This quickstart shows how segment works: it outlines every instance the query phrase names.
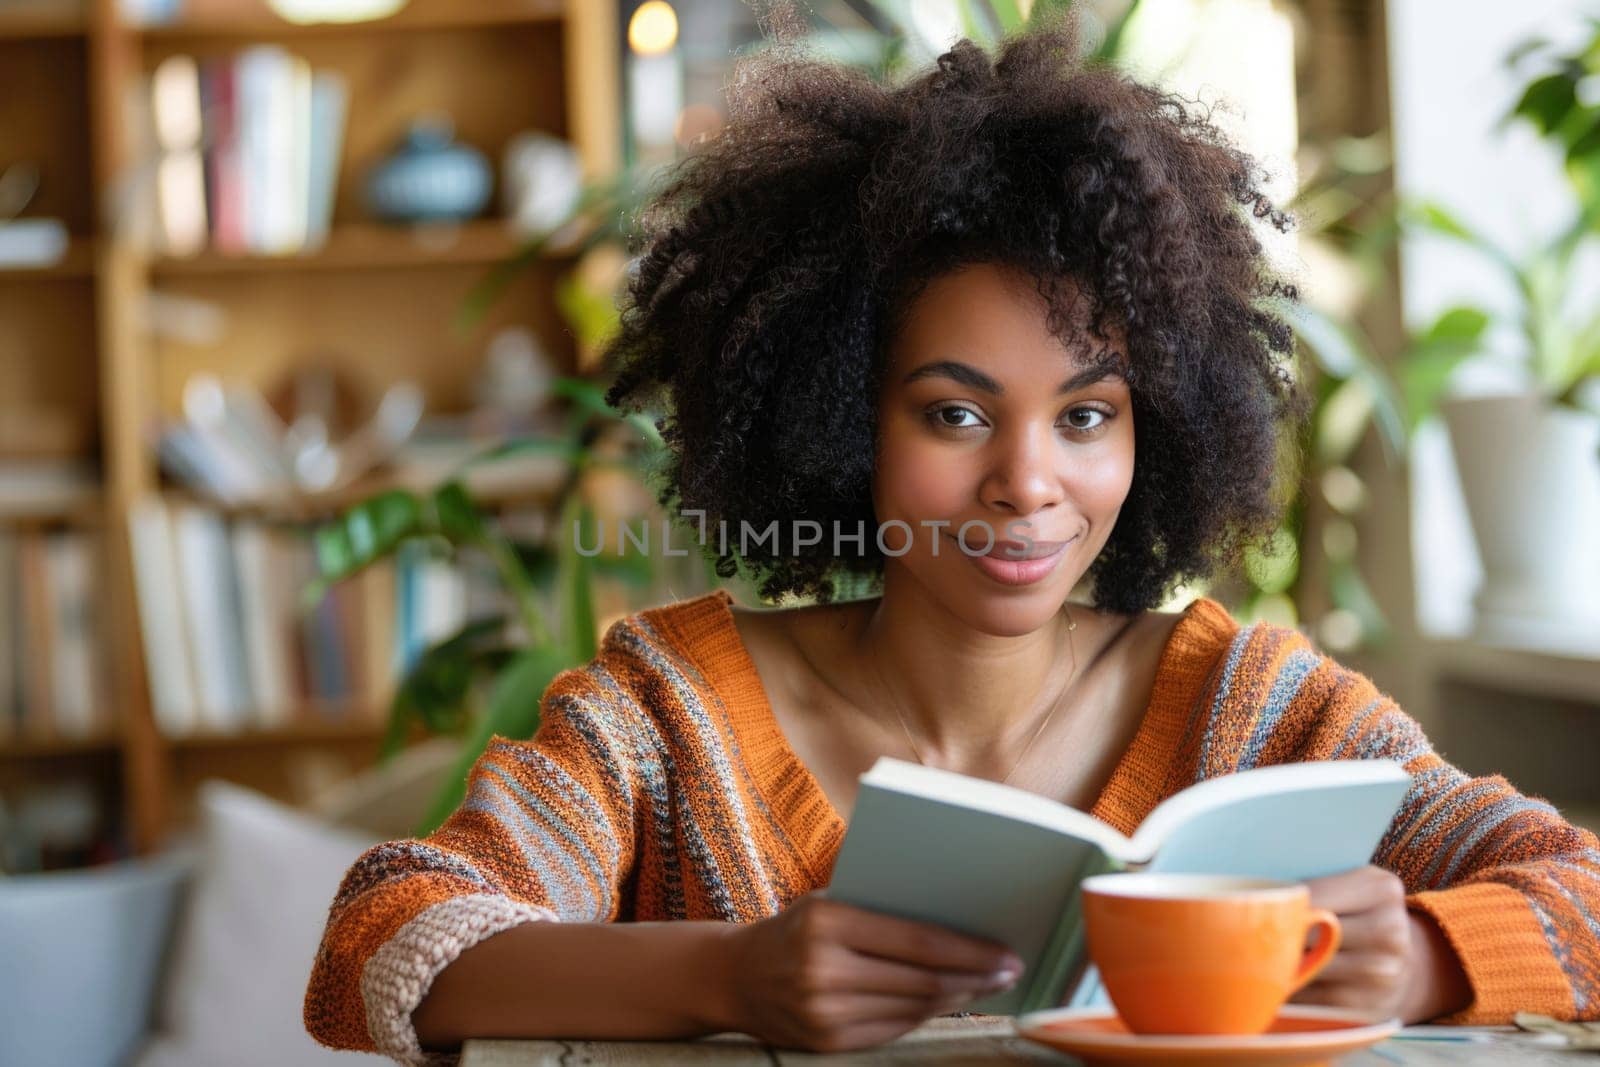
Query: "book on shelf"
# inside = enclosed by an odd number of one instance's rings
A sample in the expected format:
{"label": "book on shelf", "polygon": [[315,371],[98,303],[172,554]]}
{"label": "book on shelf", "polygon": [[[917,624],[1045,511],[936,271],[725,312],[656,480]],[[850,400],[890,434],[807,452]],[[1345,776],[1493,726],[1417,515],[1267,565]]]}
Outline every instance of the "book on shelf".
{"label": "book on shelf", "polygon": [[34,741],[85,739],[106,734],[113,728],[105,667],[105,642],[98,599],[101,538],[84,530],[0,530],[0,742],[12,738]]}
{"label": "book on shelf", "polygon": [[282,630],[295,611],[295,583],[278,573],[282,564],[280,544],[260,522],[235,521],[231,530],[232,565],[238,580],[240,635],[244,645],[251,700],[266,727],[280,726],[295,704],[295,662],[289,643],[282,638]]}
{"label": "book on shelf", "polygon": [[52,653],[50,660],[53,717],[52,732],[63,737],[90,737],[110,725],[102,720],[111,707],[103,687],[105,678],[100,668],[101,616],[97,609],[97,568],[95,556],[98,540],[82,534],[60,533],[43,539],[45,582],[51,603]]}
{"label": "book on shelf", "polygon": [[312,69],[307,60],[277,45],[261,43],[230,54],[199,59],[183,54],[167,57],[149,78],[138,108],[156,162],[152,204],[157,245],[166,255],[185,256],[199,251],[208,243],[227,254],[291,254],[321,246],[330,231],[348,108],[348,83],[338,71]]}
{"label": "book on shelf", "polygon": [[316,604],[305,604],[304,593],[316,574],[310,524],[229,515],[201,506],[149,497],[130,511],[130,528],[136,592],[153,709],[159,729],[167,736],[282,729],[304,721],[384,722],[398,679],[429,646],[455,633],[471,618],[510,613],[492,567],[467,552],[454,560],[437,559],[419,544],[407,543],[394,558],[378,561],[345,581],[333,584]]}
{"label": "book on shelf", "polygon": [[138,611],[152,710],[160,731],[170,736],[181,736],[198,728],[200,699],[192,651],[189,646],[178,560],[167,509],[152,497],[130,509],[128,523]]}
{"label": "book on shelf", "polygon": [[221,514],[205,509],[181,506],[171,516],[175,558],[178,563],[177,584],[183,595],[182,608],[194,661],[200,709],[208,715],[211,728],[226,730],[248,726],[254,700],[246,659],[240,615],[237,572],[233,562],[227,529]]}
{"label": "book on shelf", "polygon": [[151,119],[156,152],[156,201],[166,252],[179,255],[193,254],[204,246],[207,230],[202,131],[201,96],[197,62],[189,55],[174,55],[164,60],[151,75]]}
{"label": "book on shelf", "polygon": [[99,500],[100,480],[95,463],[75,458],[0,458],[0,516],[52,515],[89,506]]}
{"label": "book on shelf", "polygon": [[863,777],[826,896],[855,906],[939,925],[1007,944],[1025,962],[1023,977],[1010,989],[979,999],[969,1010],[993,1014],[1015,1014],[1067,1004],[1082,1006],[1105,1004],[1104,991],[1087,959],[1079,886],[1090,875],[1125,869],[1235,875],[1300,881],[1367,865],[1409,787],[1410,777],[1398,762],[1383,760],[1322,761],[1257,768],[1206,780],[1165,799],[1129,837],[1095,817],[1025,790],[884,756]]}
{"label": "book on shelf", "polygon": [[17,607],[20,599],[17,538],[0,530],[0,738],[7,737],[16,730],[22,690],[21,671],[24,660],[20,653],[20,630],[17,620]]}

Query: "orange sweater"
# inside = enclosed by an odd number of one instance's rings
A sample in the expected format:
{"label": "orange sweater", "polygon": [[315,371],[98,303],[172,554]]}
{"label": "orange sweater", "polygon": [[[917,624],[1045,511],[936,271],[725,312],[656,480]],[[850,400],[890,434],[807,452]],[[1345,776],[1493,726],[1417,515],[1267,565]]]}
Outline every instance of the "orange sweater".
{"label": "orange sweater", "polygon": [[[333,901],[304,1002],[306,1027],[322,1043],[426,1063],[409,1018],[437,973],[470,945],[521,922],[698,919],[750,922],[776,913],[801,894],[826,885],[846,826],[780,731],[732,616],[729,596],[721,591],[628,617],[609,628],[595,661],[557,676],[543,697],[541,726],[531,740],[496,737],[471,771],[464,803],[431,836],[376,845],[354,863]],[[1475,1000],[1455,1022],[1497,1023],[1524,1009],[1564,1018],[1600,1018],[1600,842],[1540,801],[1519,795],[1502,777],[1471,778],[1439,758],[1414,722],[1366,678],[1322,655],[1296,630],[1262,624],[1242,627],[1213,599],[1190,604],[1165,647],[1143,724],[1090,813],[1129,834],[1160,801],[1196,781],[1259,765],[1336,758],[1394,758],[1413,774],[1413,786],[1373,860],[1403,877],[1412,906],[1437,920],[1465,966]]]}

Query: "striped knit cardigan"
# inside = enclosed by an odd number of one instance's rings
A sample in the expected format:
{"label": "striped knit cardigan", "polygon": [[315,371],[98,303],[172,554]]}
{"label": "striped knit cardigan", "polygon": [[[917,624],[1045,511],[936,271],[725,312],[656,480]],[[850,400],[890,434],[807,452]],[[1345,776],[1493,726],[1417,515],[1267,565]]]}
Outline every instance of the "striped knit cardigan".
{"label": "striped knit cardigan", "polygon": [[[436,975],[469,946],[517,924],[535,921],[759,920],[827,882],[846,824],[781,734],[730,611],[731,597],[720,591],[622,619],[609,628],[595,661],[557,676],[543,697],[540,729],[530,741],[496,737],[471,770],[465,802],[429,837],[378,844],[361,856],[344,878],[332,905],[304,1001],[305,1026],[324,1045],[381,1052],[406,1063],[449,1062],[420,1050],[410,1018]],[[1373,860],[1404,879],[1410,907],[1436,919],[1465,967],[1474,1001],[1448,1022],[1501,1023],[1519,1009],[1566,1018],[1600,1019],[1600,841],[1565,822],[1549,804],[1522,796],[1500,776],[1472,778],[1440,759],[1415,723],[1365,677],[1320,654],[1297,630],[1263,624],[1241,627],[1217,601],[1202,597],[1188,606],[1168,641],[1141,728],[1090,813],[1129,834],[1161,800],[1197,781],[1260,765],[1337,758],[1392,758],[1403,762],[1414,782]]]}

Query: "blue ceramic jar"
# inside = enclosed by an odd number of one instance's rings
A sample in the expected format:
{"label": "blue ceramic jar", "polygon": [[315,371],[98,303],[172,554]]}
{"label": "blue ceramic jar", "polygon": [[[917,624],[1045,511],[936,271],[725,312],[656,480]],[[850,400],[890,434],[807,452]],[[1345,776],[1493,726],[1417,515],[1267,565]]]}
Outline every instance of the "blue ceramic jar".
{"label": "blue ceramic jar", "polygon": [[401,145],[369,173],[367,183],[368,210],[381,219],[397,222],[461,221],[478,215],[489,202],[492,192],[492,169],[482,153],[469,146],[453,141],[453,124],[444,116],[424,116],[414,121]]}

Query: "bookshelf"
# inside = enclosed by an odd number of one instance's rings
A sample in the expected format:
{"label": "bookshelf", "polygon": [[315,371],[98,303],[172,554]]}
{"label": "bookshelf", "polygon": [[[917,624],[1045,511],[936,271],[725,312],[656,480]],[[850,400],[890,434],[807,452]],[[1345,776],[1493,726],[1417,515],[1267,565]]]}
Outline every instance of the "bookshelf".
{"label": "bookshelf", "polygon": [[[36,783],[78,776],[108,800],[119,832],[137,853],[151,852],[188,819],[194,787],[206,775],[221,775],[284,797],[373,760],[382,735],[382,711],[370,708],[341,717],[314,706],[296,708],[281,727],[164,734],[152,707],[129,532],[131,516],[150,502],[193,503],[160,477],[151,428],[180,411],[183,383],[204,371],[267,389],[310,351],[327,353],[334,371],[370,399],[398,379],[417,383],[435,413],[463,410],[488,337],[508,324],[529,327],[564,370],[576,369],[582,359],[556,308],[554,287],[572,257],[555,256],[517,278],[471,334],[453,328],[460,302],[488,267],[510,255],[519,242],[495,215],[448,226],[397,228],[371,220],[361,198],[366,170],[392,149],[416,114],[439,110],[452,116],[457,140],[480,149],[495,167],[514,134],[535,129],[572,142],[588,178],[610,173],[621,164],[617,5],[586,0],[414,0],[390,19],[354,24],[292,25],[245,1],[191,0],[191,13],[163,25],[130,25],[116,0],[85,0],[80,9],[46,2],[0,7],[0,68],[7,71],[8,92],[0,95],[0,167],[18,159],[37,163],[42,181],[24,215],[62,219],[71,234],[66,256],[46,268],[0,267],[0,423],[44,410],[65,421],[79,457],[94,459],[100,477],[83,495],[38,506],[0,504],[0,538],[92,536],[97,561],[96,607],[105,727],[81,736],[0,734],[0,801]],[[343,79],[349,98],[328,239],[312,252],[230,255],[210,248],[179,258],[150,251],[122,194],[147,152],[129,115],[129,100],[164,59],[220,57],[272,43]],[[151,294],[203,302],[226,314],[225,344],[149,330]],[[305,523],[383,486],[370,479],[335,495],[224,512],[226,518]],[[538,508],[537,493],[519,501],[510,492],[507,504]]]}

